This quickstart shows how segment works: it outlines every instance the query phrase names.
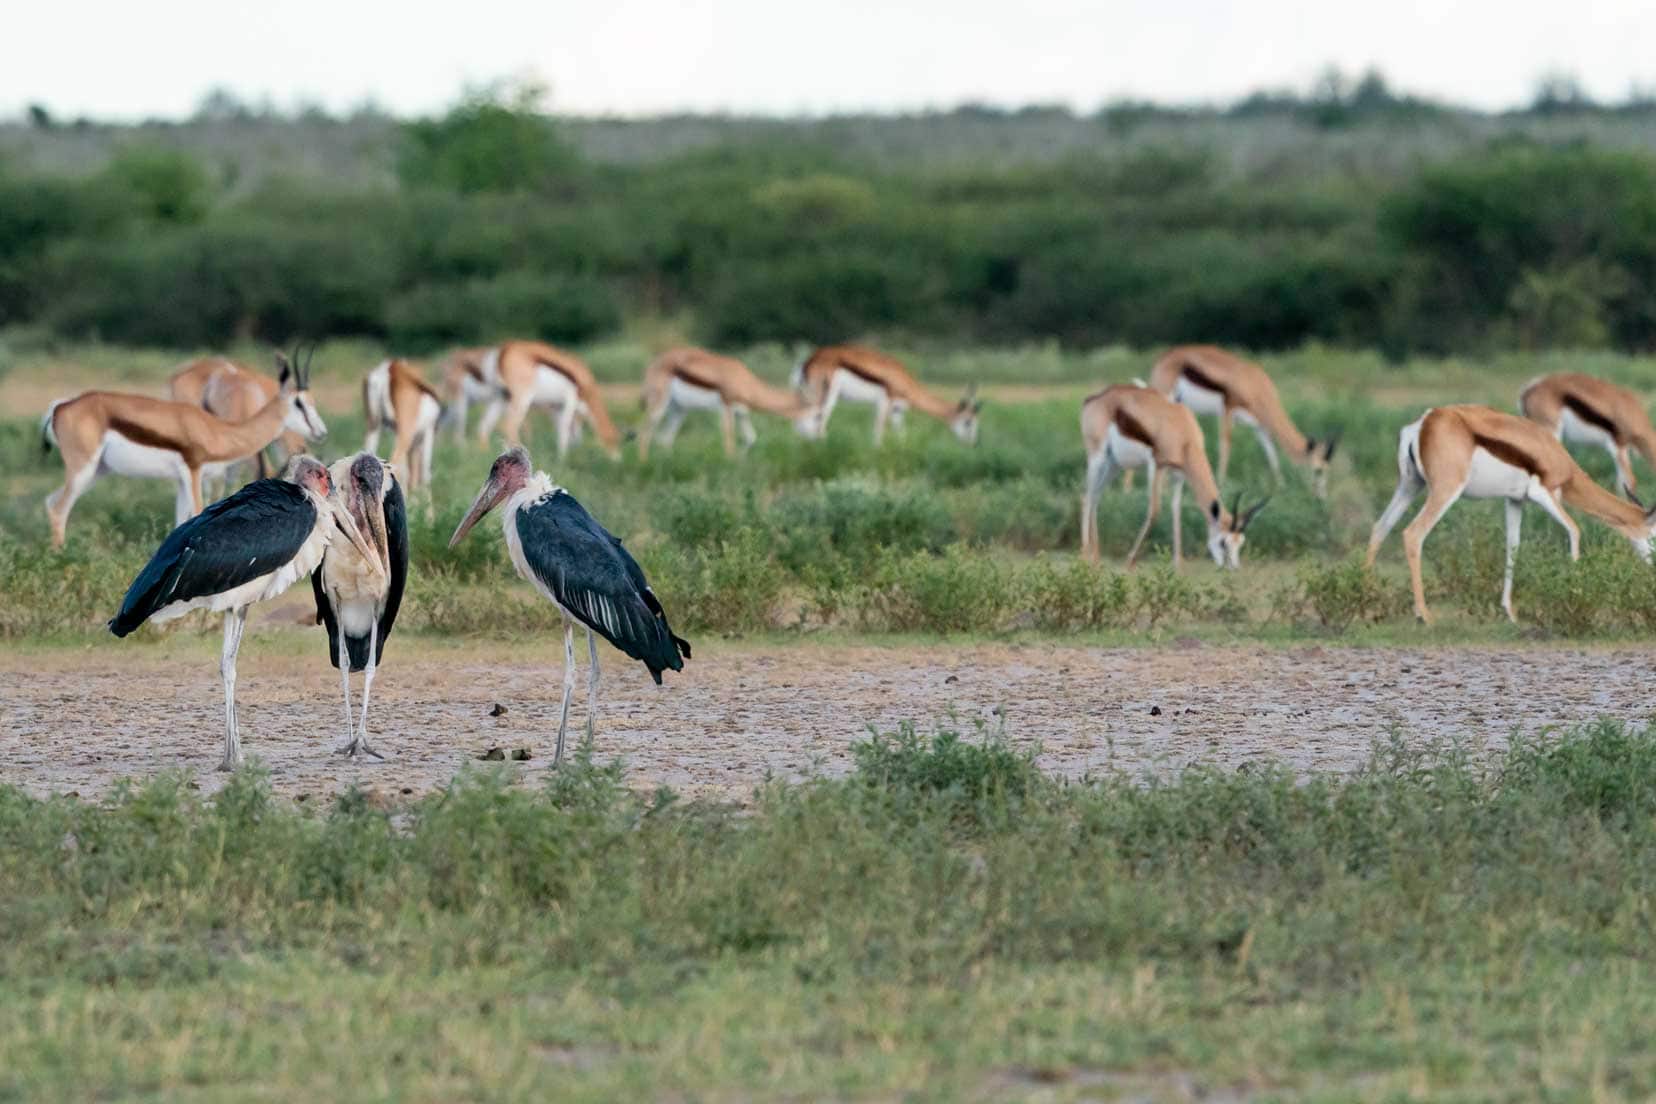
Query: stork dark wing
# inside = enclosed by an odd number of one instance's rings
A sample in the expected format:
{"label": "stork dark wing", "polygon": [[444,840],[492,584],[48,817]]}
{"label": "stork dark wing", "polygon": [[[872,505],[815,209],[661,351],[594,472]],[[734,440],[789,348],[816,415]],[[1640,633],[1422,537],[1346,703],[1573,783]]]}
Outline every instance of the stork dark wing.
{"label": "stork dark wing", "polygon": [[223,593],[279,569],[295,557],[317,523],[316,509],[298,486],[279,480],[269,479],[254,481],[175,528],[129,587],[118,614],[108,623],[113,635],[124,637],[157,612],[171,605]]}
{"label": "stork dark wing", "polygon": [[683,670],[677,638],[672,635],[665,616],[633,558],[571,495],[558,491],[519,511],[515,519],[524,557],[534,574],[565,610],[625,654],[645,664],[658,684],[663,670]]}
{"label": "stork dark wing", "polygon": [[375,659],[376,665],[382,658],[385,642],[390,634],[400,606],[406,581],[409,558],[409,544],[405,503],[399,480],[391,472],[390,485],[385,494],[383,505],[387,544],[390,562],[390,576],[384,604],[378,623],[378,647]]}

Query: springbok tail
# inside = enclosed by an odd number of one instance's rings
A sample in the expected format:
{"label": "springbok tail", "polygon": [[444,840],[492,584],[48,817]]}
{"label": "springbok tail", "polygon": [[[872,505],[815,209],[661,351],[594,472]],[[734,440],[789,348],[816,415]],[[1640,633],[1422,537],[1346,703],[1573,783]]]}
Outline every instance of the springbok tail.
{"label": "springbok tail", "polygon": [[56,410],[68,400],[63,398],[54,401],[50,404],[41,421],[42,453],[47,454],[58,444],[56,436],[54,423]]}

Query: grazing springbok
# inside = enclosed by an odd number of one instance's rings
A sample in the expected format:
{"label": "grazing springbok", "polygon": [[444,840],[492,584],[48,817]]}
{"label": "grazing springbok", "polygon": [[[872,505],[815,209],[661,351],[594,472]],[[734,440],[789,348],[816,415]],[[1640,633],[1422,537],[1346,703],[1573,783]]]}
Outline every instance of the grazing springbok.
{"label": "grazing springbok", "polygon": [[1656,466],[1656,433],[1639,397],[1626,388],[1580,373],[1558,373],[1535,378],[1520,391],[1519,408],[1525,416],[1539,423],[1564,442],[1602,447],[1609,452],[1616,466],[1618,490],[1631,497],[1636,487],[1629,449],[1639,452],[1649,464]]}
{"label": "grazing springbok", "polygon": [[396,436],[390,461],[411,494],[422,487],[429,487],[437,426],[442,413],[442,405],[436,393],[412,362],[401,359],[387,359],[371,370],[363,380],[363,400],[366,431],[364,451],[376,454],[382,427],[391,429]]}
{"label": "grazing springbok", "polygon": [[841,400],[874,404],[874,442],[881,443],[888,423],[900,431],[905,414],[910,407],[943,421],[963,443],[976,444],[981,401],[975,398],[976,384],[969,386],[963,399],[952,403],[925,389],[896,359],[864,345],[838,345],[818,348],[796,367],[793,383],[814,409],[814,436],[824,436],[835,405]]}
{"label": "grazing springbok", "polygon": [[1507,549],[1501,604],[1509,619],[1517,621],[1512,601],[1513,561],[1519,544],[1523,503],[1534,502],[1567,531],[1572,561],[1579,557],[1579,528],[1564,508],[1566,504],[1580,509],[1627,536],[1642,559],[1651,560],[1650,540],[1656,516],[1598,486],[1574,461],[1559,442],[1536,422],[1481,406],[1461,405],[1432,408],[1400,431],[1398,456],[1399,480],[1394,495],[1372,529],[1366,562],[1371,567],[1385,538],[1423,488],[1427,491],[1427,502],[1404,531],[1403,542],[1410,570],[1416,616],[1428,625],[1433,619],[1424,599],[1421,553],[1424,540],[1449,507],[1461,497],[1504,499]]}
{"label": "grazing springbok", "polygon": [[532,341],[509,341],[490,350],[483,359],[482,377],[498,387],[479,425],[479,440],[486,444],[491,433],[504,414],[501,430],[509,446],[520,443],[521,426],[533,405],[555,408],[559,456],[563,458],[571,444],[578,440],[580,420],[589,422],[607,454],[613,459],[620,459],[621,437],[610,417],[600,389],[589,367],[578,357],[549,345]]}
{"label": "grazing springbok", "polygon": [[1081,506],[1082,553],[1088,560],[1098,560],[1097,503],[1101,491],[1119,471],[1149,468],[1149,500],[1147,516],[1126,560],[1131,569],[1159,511],[1164,480],[1170,476],[1174,484],[1171,497],[1173,562],[1175,568],[1182,563],[1181,504],[1183,485],[1189,481],[1208,525],[1207,547],[1215,563],[1224,568],[1237,569],[1247,527],[1265,504],[1264,499],[1246,511],[1240,511],[1240,495],[1227,511],[1206,455],[1202,433],[1191,410],[1144,386],[1112,385],[1084,400],[1081,411],[1081,430],[1087,457],[1087,470]]}
{"label": "grazing springbok", "polygon": [[[278,380],[241,362],[221,356],[207,356],[187,362],[179,367],[169,379],[169,393],[172,400],[198,406],[224,421],[240,422],[250,417],[279,392]],[[272,464],[263,449],[253,457],[254,479],[273,476],[288,459],[306,451],[306,440],[301,434],[284,430],[273,447],[280,447],[279,462]],[[227,469],[219,483],[246,482],[239,473]],[[225,488],[220,486],[215,493],[204,486],[205,498],[221,498]]]}
{"label": "grazing springbok", "polygon": [[740,432],[743,450],[751,447],[756,439],[749,412],[755,409],[793,420],[797,431],[809,437],[814,429],[813,408],[798,393],[774,387],[761,380],[739,360],[693,347],[678,347],[665,352],[647,366],[641,395],[648,423],[639,440],[640,460],[647,458],[652,438],[658,438],[663,447],[671,447],[685,415],[692,410],[719,410],[725,452],[729,457],[737,454],[736,435]]}
{"label": "grazing springbok", "polygon": [[104,473],[172,480],[177,484],[175,522],[180,523],[201,511],[203,503],[201,483],[204,473],[218,475],[227,465],[252,457],[288,430],[314,442],[324,439],[327,430],[309,394],[309,358],[300,366],[278,352],[278,392],[249,417],[238,422],[225,421],[194,405],[124,393],[93,391],[52,403],[42,421],[42,436],[47,449],[56,444],[65,464],[65,484],[46,499],[54,548],[63,546],[68,518],[76,500]]}
{"label": "grazing springbok", "polygon": [[474,403],[482,403],[497,397],[499,390],[496,384],[486,379],[483,373],[485,360],[490,350],[486,348],[460,348],[452,351],[438,364],[444,407],[441,424],[449,426],[456,441],[462,440],[466,433],[469,407]]}
{"label": "grazing springbok", "polygon": [[1323,440],[1310,439],[1300,432],[1283,407],[1275,386],[1262,367],[1212,345],[1175,346],[1154,364],[1149,381],[1150,387],[1199,413],[1218,415],[1218,478],[1224,482],[1228,473],[1233,418],[1254,430],[1275,480],[1280,486],[1281,478],[1278,445],[1296,462],[1306,465],[1312,474],[1315,495],[1326,497],[1328,469],[1339,439],[1336,433]]}

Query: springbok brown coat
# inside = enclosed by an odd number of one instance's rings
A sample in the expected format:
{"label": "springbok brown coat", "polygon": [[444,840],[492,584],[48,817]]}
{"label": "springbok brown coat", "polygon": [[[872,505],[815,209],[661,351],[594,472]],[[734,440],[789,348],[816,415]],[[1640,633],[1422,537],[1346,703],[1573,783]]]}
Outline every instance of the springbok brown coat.
{"label": "springbok brown coat", "polygon": [[813,429],[813,408],[799,394],[766,384],[739,360],[693,347],[678,347],[664,352],[647,366],[641,396],[646,415],[646,427],[639,440],[640,459],[647,458],[650,444],[658,434],[663,447],[670,447],[686,413],[692,410],[719,410],[725,454],[734,457],[737,452],[736,436],[739,429],[744,449],[752,446],[757,436],[751,422],[750,411],[757,410],[793,420],[800,432],[809,436]]}

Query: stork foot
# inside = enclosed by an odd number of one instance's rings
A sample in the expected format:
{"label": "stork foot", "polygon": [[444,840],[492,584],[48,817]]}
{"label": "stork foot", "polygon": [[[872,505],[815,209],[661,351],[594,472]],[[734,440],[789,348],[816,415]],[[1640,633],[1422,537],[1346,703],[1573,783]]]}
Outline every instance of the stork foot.
{"label": "stork foot", "polygon": [[353,737],[347,744],[335,749],[335,753],[354,760],[360,757],[370,757],[377,760],[384,760],[385,756],[369,745],[364,737],[360,736]]}

